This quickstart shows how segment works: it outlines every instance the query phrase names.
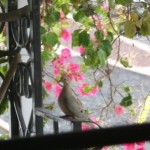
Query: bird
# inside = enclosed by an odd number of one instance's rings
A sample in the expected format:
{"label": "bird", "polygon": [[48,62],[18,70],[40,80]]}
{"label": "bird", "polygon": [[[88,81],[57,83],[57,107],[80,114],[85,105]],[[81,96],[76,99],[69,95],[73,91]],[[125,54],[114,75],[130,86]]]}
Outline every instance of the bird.
{"label": "bird", "polygon": [[58,104],[60,108],[65,115],[70,117],[76,120],[76,121],[85,122],[87,125],[88,123],[89,128],[93,128],[93,123],[95,124],[89,117],[85,112],[84,106],[83,104],[75,94],[73,90],[70,85],[67,75],[66,76],[65,74],[61,76],[60,82],[64,83],[63,84],[63,87],[61,92],[58,98]]}

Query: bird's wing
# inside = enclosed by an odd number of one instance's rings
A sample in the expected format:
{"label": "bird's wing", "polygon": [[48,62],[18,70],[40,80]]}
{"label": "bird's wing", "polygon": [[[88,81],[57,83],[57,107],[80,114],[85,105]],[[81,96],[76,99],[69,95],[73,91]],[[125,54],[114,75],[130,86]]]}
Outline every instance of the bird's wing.
{"label": "bird's wing", "polygon": [[82,103],[81,102],[73,92],[71,88],[69,89],[68,89],[66,93],[67,93],[66,96],[66,104],[69,110],[73,113],[75,118],[78,120],[86,120],[89,118],[85,115],[84,111],[84,107]]}

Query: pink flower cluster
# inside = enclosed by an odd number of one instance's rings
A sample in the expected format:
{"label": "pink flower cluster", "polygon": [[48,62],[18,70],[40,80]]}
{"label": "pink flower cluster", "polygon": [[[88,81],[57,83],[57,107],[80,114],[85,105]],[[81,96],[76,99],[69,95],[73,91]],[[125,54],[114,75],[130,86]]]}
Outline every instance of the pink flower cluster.
{"label": "pink flower cluster", "polygon": [[145,147],[145,141],[140,141],[142,142],[130,143],[123,144],[124,149],[127,150],[145,150],[144,145]]}
{"label": "pink flower cluster", "polygon": [[53,89],[54,86],[54,89],[56,98],[58,98],[58,96],[59,96],[62,89],[62,87],[57,83],[51,83],[47,81],[45,81],[44,80],[43,85],[48,93],[49,92]]}
{"label": "pink flower cluster", "polygon": [[53,62],[53,72],[56,77],[59,76],[61,76],[62,73],[66,73],[69,79],[71,80],[80,81],[78,80],[83,80],[84,78],[82,72],[81,73],[80,68],[79,64],[78,64],[71,62],[70,62],[72,55],[71,57],[71,53],[69,49],[68,48],[64,48],[63,50],[62,48],[61,54],[60,56],[56,58]]}

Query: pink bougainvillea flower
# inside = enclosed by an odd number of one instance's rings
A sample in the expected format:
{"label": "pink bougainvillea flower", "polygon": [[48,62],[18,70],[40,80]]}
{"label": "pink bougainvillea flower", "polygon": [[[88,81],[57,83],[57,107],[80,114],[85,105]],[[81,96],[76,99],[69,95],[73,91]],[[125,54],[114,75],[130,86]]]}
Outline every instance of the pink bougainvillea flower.
{"label": "pink bougainvillea flower", "polygon": [[124,112],[124,107],[122,106],[115,106],[114,111],[117,116],[122,115]]}
{"label": "pink bougainvillea flower", "polygon": [[58,98],[62,90],[62,88],[59,84],[55,84],[55,94],[56,98]]}
{"label": "pink bougainvillea flower", "polygon": [[61,36],[65,41],[70,41],[71,39],[71,33],[66,29],[62,29]]}
{"label": "pink bougainvillea flower", "polygon": [[63,11],[60,11],[60,16],[59,21],[62,22],[66,22],[66,20],[65,15]]}
{"label": "pink bougainvillea flower", "polygon": [[108,11],[109,9],[110,8],[106,5],[102,6],[101,5],[101,9],[106,10]]}
{"label": "pink bougainvillea flower", "polygon": [[74,77],[75,82],[76,81],[80,81],[84,79],[84,77],[82,73],[80,72],[78,72]]}
{"label": "pink bougainvillea flower", "polygon": [[82,73],[80,72],[75,72],[77,73],[72,72],[70,73],[68,73],[68,78],[71,80],[80,81],[84,79],[84,77]]}
{"label": "pink bougainvillea flower", "polygon": [[75,72],[79,71],[80,67],[79,64],[71,63],[69,63],[68,68],[69,71]]}
{"label": "pink bougainvillea flower", "polygon": [[63,61],[71,58],[71,53],[70,49],[66,48],[65,48],[61,50],[61,56],[60,57]]}
{"label": "pink bougainvillea flower", "polygon": [[43,83],[44,86],[48,92],[52,90],[52,84],[46,81],[44,82]]}
{"label": "pink bougainvillea flower", "polygon": [[59,76],[60,74],[60,68],[56,67],[54,67],[53,70],[53,72],[55,76]]}
{"label": "pink bougainvillea flower", "polygon": [[135,150],[145,150],[145,148],[144,147],[140,147]]}
{"label": "pink bougainvillea flower", "polygon": [[79,46],[79,51],[81,55],[85,52],[85,48],[83,46]]}
{"label": "pink bougainvillea flower", "polygon": [[78,91],[80,95],[85,96],[89,94],[87,93],[86,93],[84,89],[86,89],[84,88],[88,86],[88,84],[86,83],[81,84],[78,88]]}
{"label": "pink bougainvillea flower", "polygon": [[108,147],[104,146],[101,150],[108,150]]}
{"label": "pink bougainvillea flower", "polygon": [[83,131],[85,131],[90,130],[89,126],[83,123],[82,122],[82,126],[81,127]]}
{"label": "pink bougainvillea flower", "polygon": [[123,144],[124,149],[127,150],[135,150],[135,143],[125,143],[127,144]]}
{"label": "pink bougainvillea flower", "polygon": [[78,88],[78,91],[80,95],[84,96],[91,95],[95,95],[97,93],[98,89],[97,87],[95,88],[96,87],[92,87],[86,83],[81,84]]}
{"label": "pink bougainvillea flower", "polygon": [[99,87],[97,86],[95,87],[93,87],[90,92],[92,96],[93,94],[95,96],[97,93],[99,89]]}
{"label": "pink bougainvillea flower", "polygon": [[145,145],[145,141],[139,141],[141,142],[137,142],[135,143],[139,146],[144,146]]}

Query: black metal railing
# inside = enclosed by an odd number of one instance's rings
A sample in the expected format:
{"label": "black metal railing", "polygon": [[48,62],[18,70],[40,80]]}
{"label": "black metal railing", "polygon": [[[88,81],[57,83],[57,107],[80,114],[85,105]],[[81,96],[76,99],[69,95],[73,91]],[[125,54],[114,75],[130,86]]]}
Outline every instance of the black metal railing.
{"label": "black metal railing", "polygon": [[[7,32],[8,50],[9,54],[21,53],[21,60],[18,66],[14,77],[9,88],[10,90],[10,123],[10,127],[11,137],[22,136],[26,137],[32,135],[30,134],[35,133],[38,135],[43,133],[43,122],[41,117],[35,115],[34,111],[36,107],[42,107],[42,101],[41,68],[41,62],[40,27],[40,0],[28,0],[26,5],[20,8],[19,8],[18,4],[18,0],[7,0],[7,13],[0,13],[0,20],[8,21]],[[25,97],[27,101],[28,99],[32,100],[32,109],[28,126],[25,122],[25,119],[23,115],[22,107],[25,107],[21,105],[22,97]],[[23,50],[27,55],[25,59],[24,58]],[[11,56],[9,56],[10,62],[11,64]]]}
{"label": "black metal railing", "polygon": [[[11,138],[10,140],[2,141],[0,143],[0,147],[5,149],[10,148],[32,148],[37,147],[39,148],[48,147],[51,149],[80,149],[92,147],[101,147],[107,145],[121,144],[124,143],[149,140],[150,138],[150,124],[133,125],[120,127],[116,127],[104,129],[99,129],[87,131],[81,131],[81,123],[74,120],[70,120],[66,119],[50,114],[48,110],[42,108],[42,100],[41,67],[41,53],[40,49],[41,45],[40,34],[40,0],[28,0],[26,6],[19,9],[17,0],[7,0],[7,9],[6,13],[1,2],[0,5],[2,12],[0,15],[0,32],[4,25],[4,21],[8,22],[7,23],[7,35],[8,51],[5,52],[5,56],[9,56],[10,64],[13,56],[19,53],[22,57],[22,51],[25,50],[28,55],[28,59],[25,61],[20,61],[13,79],[9,87],[10,107],[10,128]],[[23,116],[22,110],[21,99],[22,96],[26,97],[26,100],[31,99],[32,101],[32,110],[28,125],[26,125],[25,120]],[[51,135],[43,135],[43,117],[47,117],[53,121],[53,128],[55,134]],[[73,123],[73,132],[63,133],[59,133],[59,123],[62,119]],[[14,17],[11,17],[15,14],[18,14]],[[4,16],[8,16],[7,20]],[[4,53],[0,51],[0,55]],[[31,135],[35,132],[35,136]],[[4,17],[6,19],[3,21]]]}

